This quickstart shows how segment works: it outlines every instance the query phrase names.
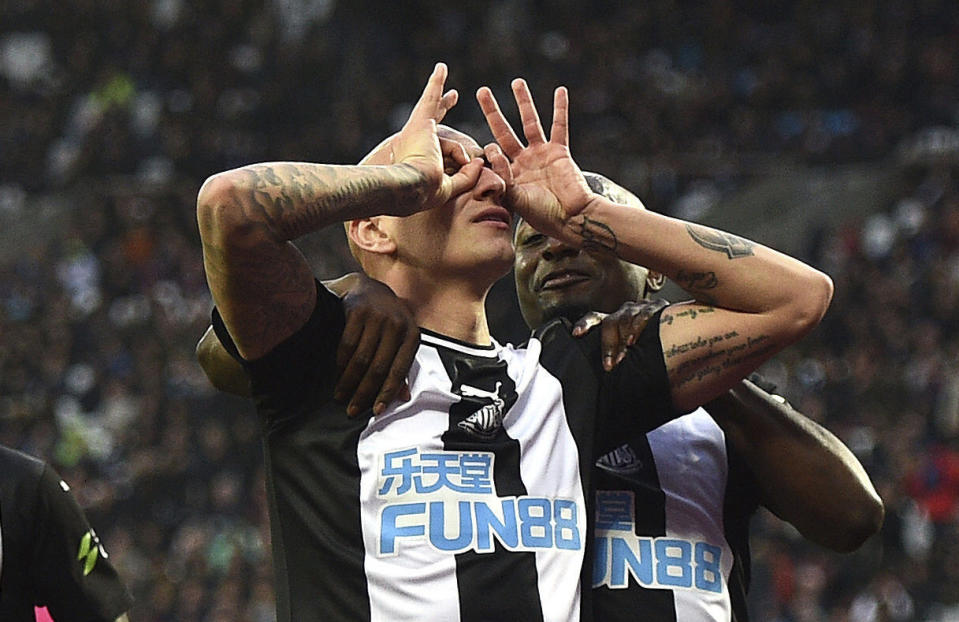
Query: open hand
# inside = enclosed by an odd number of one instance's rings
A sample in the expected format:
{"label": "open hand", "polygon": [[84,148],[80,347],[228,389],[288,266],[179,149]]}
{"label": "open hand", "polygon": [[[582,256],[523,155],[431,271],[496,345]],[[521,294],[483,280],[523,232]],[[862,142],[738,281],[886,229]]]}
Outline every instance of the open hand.
{"label": "open hand", "polygon": [[509,206],[540,232],[559,236],[565,223],[584,209],[594,196],[580,170],[571,156],[569,148],[568,115],[568,93],[565,87],[558,87],[554,93],[553,120],[549,139],[547,139],[526,81],[518,78],[512,82],[512,88],[522,121],[524,134],[528,144],[524,146],[506,119],[490,89],[484,86],[477,91],[477,97],[496,142],[486,147],[485,154],[493,168],[507,183],[506,200]]}
{"label": "open hand", "polygon": [[343,300],[346,316],[346,323],[337,352],[337,364],[340,374],[333,397],[340,402],[348,401],[347,414],[353,416],[372,407],[374,415],[382,414],[392,401],[409,399],[409,388],[405,379],[415,357],[419,342],[419,331],[412,313],[388,286],[359,272],[329,284],[334,291],[344,289]]}

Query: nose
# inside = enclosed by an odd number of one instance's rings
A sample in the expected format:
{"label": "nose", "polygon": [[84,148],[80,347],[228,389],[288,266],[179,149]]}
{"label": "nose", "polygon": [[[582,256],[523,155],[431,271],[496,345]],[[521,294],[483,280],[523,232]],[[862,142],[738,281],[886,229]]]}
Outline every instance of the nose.
{"label": "nose", "polygon": [[488,168],[483,168],[473,190],[473,195],[476,200],[498,200],[505,194],[505,181],[498,175]]}
{"label": "nose", "polygon": [[542,258],[549,261],[578,254],[579,250],[566,244],[558,239],[548,236],[542,250]]}

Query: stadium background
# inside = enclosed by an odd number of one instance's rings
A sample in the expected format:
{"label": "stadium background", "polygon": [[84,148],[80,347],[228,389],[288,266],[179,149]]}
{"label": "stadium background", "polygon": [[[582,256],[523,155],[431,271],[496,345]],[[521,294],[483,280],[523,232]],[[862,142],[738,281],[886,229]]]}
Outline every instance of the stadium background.
{"label": "stadium background", "polygon": [[[138,621],[271,621],[272,600],[257,420],[246,402],[213,393],[194,361],[193,346],[208,322],[209,305],[194,217],[195,192],[207,174],[268,158],[351,163],[403,121],[434,61],[445,60],[462,101],[448,120],[484,139],[489,136],[470,94],[485,83],[508,102],[510,78],[526,76],[541,104],[559,83],[570,86],[573,152],[584,168],[604,173],[637,192],[652,209],[715,224],[795,254],[828,272],[836,282],[835,303],[817,332],[764,369],[794,405],[838,434],[861,458],[887,505],[884,530],[853,555],[835,555],[802,541],[792,529],[764,513],[754,520],[751,614],[756,622],[959,620],[959,32],[959,4],[952,0],[716,1],[702,4],[659,0],[626,3],[502,0],[479,3],[386,2],[321,0],[6,0],[0,4],[0,441],[51,460],[73,487],[138,601],[131,616]],[[322,277],[352,268],[338,230],[303,242]],[[501,340],[521,340],[525,332],[504,328],[517,320],[507,280],[493,292],[491,315]]]}

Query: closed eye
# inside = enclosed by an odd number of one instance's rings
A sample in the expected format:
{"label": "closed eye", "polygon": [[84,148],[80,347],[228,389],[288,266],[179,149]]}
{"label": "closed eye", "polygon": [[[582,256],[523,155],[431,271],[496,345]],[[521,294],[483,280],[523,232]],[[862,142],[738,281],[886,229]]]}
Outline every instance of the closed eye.
{"label": "closed eye", "polygon": [[534,246],[539,244],[546,239],[543,234],[535,233],[519,241],[520,245],[525,247]]}

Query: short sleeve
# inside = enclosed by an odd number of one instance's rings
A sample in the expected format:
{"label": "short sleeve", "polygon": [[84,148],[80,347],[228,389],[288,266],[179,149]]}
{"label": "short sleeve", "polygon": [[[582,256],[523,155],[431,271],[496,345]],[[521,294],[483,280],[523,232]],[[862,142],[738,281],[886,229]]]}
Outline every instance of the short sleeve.
{"label": "short sleeve", "polygon": [[345,326],[345,314],[341,299],[317,281],[316,305],[307,322],[295,333],[260,358],[249,361],[241,357],[217,309],[213,309],[212,322],[215,333],[228,352],[243,365],[251,381],[252,395],[260,413],[270,419],[295,413],[298,405],[310,398],[314,401],[331,399],[336,377],[336,351]]}
{"label": "short sleeve", "polygon": [[650,318],[644,330],[633,345],[628,348],[625,358],[610,372],[603,371],[601,366],[600,331],[594,329],[595,351],[590,354],[601,373],[601,384],[599,406],[606,422],[605,431],[612,438],[600,439],[602,444],[612,446],[627,434],[646,433],[685,413],[674,410],[669,380],[665,364],[660,336],[660,311]]}
{"label": "short sleeve", "polygon": [[67,486],[53,469],[46,466],[39,481],[36,523],[36,545],[34,549],[33,570],[37,592],[38,605],[46,605],[56,622],[71,622],[112,621],[129,610],[132,599],[111,563],[106,550]]}

